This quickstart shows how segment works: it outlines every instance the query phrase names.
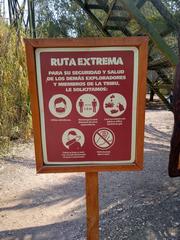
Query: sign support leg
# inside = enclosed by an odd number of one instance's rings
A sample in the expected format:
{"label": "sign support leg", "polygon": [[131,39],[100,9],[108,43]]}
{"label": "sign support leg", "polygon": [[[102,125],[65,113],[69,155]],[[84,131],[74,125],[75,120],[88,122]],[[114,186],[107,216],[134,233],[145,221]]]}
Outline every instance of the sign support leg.
{"label": "sign support leg", "polygon": [[86,200],[87,218],[87,240],[99,240],[99,209],[98,190],[98,172],[86,172]]}

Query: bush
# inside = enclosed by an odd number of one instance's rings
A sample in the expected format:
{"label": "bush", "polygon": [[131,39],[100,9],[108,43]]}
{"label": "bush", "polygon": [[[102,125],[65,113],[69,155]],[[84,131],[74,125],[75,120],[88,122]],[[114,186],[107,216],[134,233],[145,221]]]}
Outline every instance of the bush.
{"label": "bush", "polygon": [[15,30],[11,26],[11,28],[4,23],[0,21],[0,150],[4,149],[5,146],[8,145],[9,141],[20,137],[25,138],[29,137],[31,127],[30,124],[29,96],[28,93],[27,74],[25,56],[25,51],[23,43],[22,38],[16,34]]}

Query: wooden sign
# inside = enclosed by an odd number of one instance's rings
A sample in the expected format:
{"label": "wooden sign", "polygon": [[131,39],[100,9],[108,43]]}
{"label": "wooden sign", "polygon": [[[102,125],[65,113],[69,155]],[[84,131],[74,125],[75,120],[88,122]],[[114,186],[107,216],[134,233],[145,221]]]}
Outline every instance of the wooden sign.
{"label": "wooden sign", "polygon": [[131,38],[96,38],[74,39],[25,39],[28,69],[29,82],[32,110],[35,144],[37,172],[88,172],[130,170],[142,170],[143,162],[144,122],[145,96],[146,90],[147,54],[147,43],[148,41],[146,37],[133,37]]}

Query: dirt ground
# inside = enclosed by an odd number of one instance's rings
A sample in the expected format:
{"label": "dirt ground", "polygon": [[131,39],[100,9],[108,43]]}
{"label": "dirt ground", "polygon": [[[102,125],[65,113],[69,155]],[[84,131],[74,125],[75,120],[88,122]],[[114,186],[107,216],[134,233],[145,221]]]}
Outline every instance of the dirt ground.
{"label": "dirt ground", "polygon": [[[168,167],[169,145],[173,124],[173,116],[171,112],[163,110],[146,110],[146,117],[145,142],[145,159],[144,170],[140,172],[108,172],[99,174],[100,196],[100,239],[105,240],[111,239],[120,240],[180,240],[180,178],[173,179],[168,177],[167,169]],[[47,174],[37,175],[35,171],[34,153],[33,140],[28,143],[15,143],[9,154],[0,160],[0,240],[76,240],[86,239],[86,220],[84,178],[84,173],[64,174]]]}

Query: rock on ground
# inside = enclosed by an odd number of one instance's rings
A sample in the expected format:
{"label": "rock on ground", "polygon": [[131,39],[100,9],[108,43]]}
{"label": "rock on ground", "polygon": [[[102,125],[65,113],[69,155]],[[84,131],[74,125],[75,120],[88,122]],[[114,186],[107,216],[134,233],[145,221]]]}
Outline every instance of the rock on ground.
{"label": "rock on ground", "polygon": [[[146,110],[146,117],[145,142],[145,159],[144,170],[140,172],[107,172],[99,174],[100,196],[100,239],[105,240],[180,240],[180,178],[171,179],[168,176],[167,170],[168,166],[169,146],[173,123],[173,117],[172,113],[164,110],[160,111],[156,111]],[[0,160],[0,240],[81,240],[86,239],[86,225],[84,173],[44,174],[36,175],[35,168],[33,141],[26,143],[16,143],[9,154]]]}

